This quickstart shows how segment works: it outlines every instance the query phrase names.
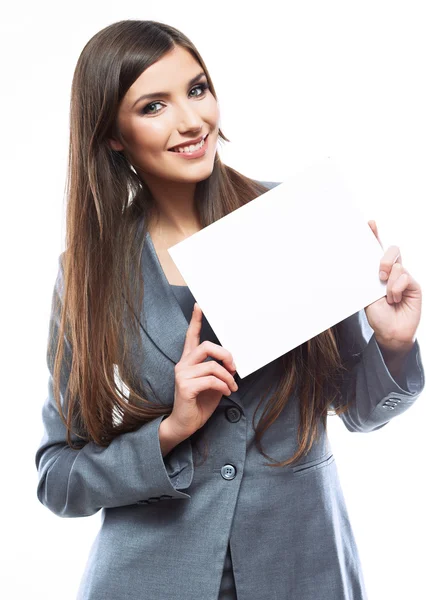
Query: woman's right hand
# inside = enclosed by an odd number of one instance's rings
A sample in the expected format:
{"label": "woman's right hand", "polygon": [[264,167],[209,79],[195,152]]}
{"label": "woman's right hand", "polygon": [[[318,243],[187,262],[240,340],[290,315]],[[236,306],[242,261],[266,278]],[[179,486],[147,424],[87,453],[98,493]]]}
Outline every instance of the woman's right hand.
{"label": "woman's right hand", "polygon": [[[173,410],[167,419],[169,423],[169,427],[175,436],[182,441],[194,433],[205,424],[217,407],[223,395],[229,395],[238,388],[233,375],[236,371],[232,356],[229,352],[221,346],[209,341],[205,341],[200,344],[200,335],[202,323],[202,311],[196,302],[186,335],[185,342],[181,358],[175,367],[175,389]],[[209,356],[221,360],[226,368],[214,360],[203,362]]]}

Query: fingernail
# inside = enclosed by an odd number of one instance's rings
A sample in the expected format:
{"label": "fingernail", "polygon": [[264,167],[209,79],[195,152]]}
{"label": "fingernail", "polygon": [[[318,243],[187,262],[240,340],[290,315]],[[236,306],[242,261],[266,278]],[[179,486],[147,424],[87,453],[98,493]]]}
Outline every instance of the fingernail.
{"label": "fingernail", "polygon": [[231,367],[235,372],[236,370],[236,366],[234,362],[234,360],[231,365]]}
{"label": "fingernail", "polygon": [[380,278],[382,279],[386,279],[388,275],[387,274],[386,272],[382,271],[380,271]]}

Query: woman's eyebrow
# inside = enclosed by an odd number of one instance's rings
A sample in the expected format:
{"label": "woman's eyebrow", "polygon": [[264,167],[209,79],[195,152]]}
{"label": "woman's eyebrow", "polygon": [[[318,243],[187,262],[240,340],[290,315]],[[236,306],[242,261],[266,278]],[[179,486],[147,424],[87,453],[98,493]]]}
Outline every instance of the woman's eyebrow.
{"label": "woman's eyebrow", "polygon": [[[168,92],[153,92],[155,93],[151,93],[140,96],[133,104],[131,108],[132,108],[140,101],[146,99],[151,99],[160,97],[164,97],[166,98],[170,97],[170,93]],[[201,78],[205,76],[205,72],[201,72],[190,80],[188,83],[188,87],[200,80]]]}

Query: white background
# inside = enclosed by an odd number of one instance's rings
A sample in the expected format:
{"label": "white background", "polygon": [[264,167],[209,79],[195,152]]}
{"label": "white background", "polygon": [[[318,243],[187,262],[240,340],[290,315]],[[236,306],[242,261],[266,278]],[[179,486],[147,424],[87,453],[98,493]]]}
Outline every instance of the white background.
{"label": "white background", "polygon": [[[47,394],[46,341],[51,298],[59,253],[64,249],[64,204],[70,87],[75,64],[84,45],[100,29],[121,19],[151,19],[166,22],[182,30],[197,45],[213,78],[221,108],[221,127],[231,142],[220,147],[221,160],[252,178],[279,181],[281,175],[327,154],[338,160],[353,193],[376,221],[384,246],[399,245],[404,266],[425,287],[425,228],[426,90],[425,83],[426,21],[423,2],[358,1],[231,2],[128,2],[19,3],[4,10],[0,20],[2,136],[1,151],[1,232],[3,409],[2,454],[1,535],[4,554],[0,594],[5,598],[56,600],[74,600],[90,547],[100,523],[100,514],[81,519],[62,519],[49,512],[37,499],[34,455],[41,438],[41,408]],[[349,433],[337,416],[329,419],[329,433],[364,569],[369,600],[419,600],[426,597],[424,574],[425,505],[424,426],[426,419],[425,392],[411,408],[380,430],[365,434]],[[426,345],[424,323],[417,330],[421,348]]]}

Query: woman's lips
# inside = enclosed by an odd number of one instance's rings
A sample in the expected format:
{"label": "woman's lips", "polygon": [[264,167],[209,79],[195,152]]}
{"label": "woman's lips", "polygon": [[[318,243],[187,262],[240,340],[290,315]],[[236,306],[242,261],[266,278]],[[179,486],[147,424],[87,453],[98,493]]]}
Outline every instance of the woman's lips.
{"label": "woman's lips", "polygon": [[193,159],[204,156],[206,153],[208,146],[208,141],[209,135],[208,133],[205,139],[204,138],[204,143],[202,147],[199,149],[192,152],[182,152],[173,150],[171,149],[167,151],[169,151],[176,155],[180,156],[187,159]]}

